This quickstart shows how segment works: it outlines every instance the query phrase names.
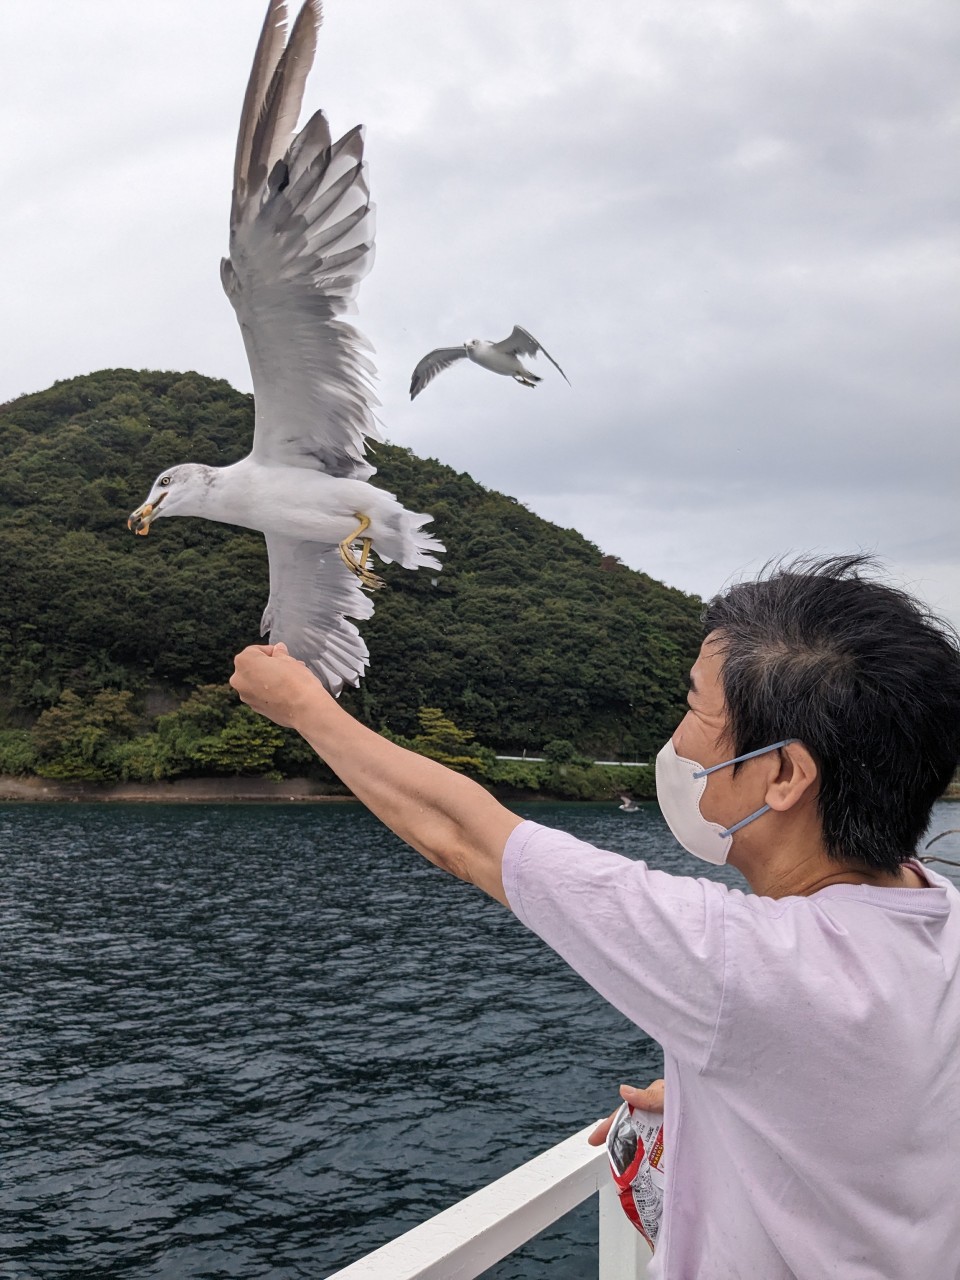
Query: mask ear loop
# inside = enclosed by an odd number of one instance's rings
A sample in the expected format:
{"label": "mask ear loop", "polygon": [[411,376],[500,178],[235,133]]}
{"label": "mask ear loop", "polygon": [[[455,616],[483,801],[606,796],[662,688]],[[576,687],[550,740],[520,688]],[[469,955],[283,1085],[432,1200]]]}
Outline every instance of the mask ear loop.
{"label": "mask ear loop", "polygon": [[[786,739],[766,747],[755,750],[708,768],[697,771],[692,775],[694,779],[705,777],[716,771],[782,748],[796,741],[795,739]],[[770,805],[765,805],[753,813],[719,833],[722,838],[729,837],[770,810]]]}
{"label": "mask ear loop", "polygon": [[740,829],[764,814],[770,809],[770,805],[764,805],[758,810],[726,829],[720,832],[721,837],[731,836]]}
{"label": "mask ear loop", "polygon": [[713,766],[695,772],[692,776],[696,779],[707,776],[719,770],[784,747],[799,740],[793,739],[786,739],[766,747],[749,752]]}

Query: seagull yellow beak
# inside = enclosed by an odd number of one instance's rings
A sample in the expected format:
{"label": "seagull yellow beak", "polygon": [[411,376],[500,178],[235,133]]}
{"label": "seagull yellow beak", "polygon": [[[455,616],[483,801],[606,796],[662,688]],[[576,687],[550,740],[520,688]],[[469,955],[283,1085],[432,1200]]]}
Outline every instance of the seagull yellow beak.
{"label": "seagull yellow beak", "polygon": [[145,503],[130,514],[126,526],[139,536],[146,536],[149,532],[150,525],[154,510],[154,504]]}

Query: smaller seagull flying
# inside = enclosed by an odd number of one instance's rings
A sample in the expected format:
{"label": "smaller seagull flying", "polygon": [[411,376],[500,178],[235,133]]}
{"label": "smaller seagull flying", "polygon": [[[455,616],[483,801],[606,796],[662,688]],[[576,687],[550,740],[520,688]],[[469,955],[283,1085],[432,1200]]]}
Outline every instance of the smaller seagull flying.
{"label": "smaller seagull flying", "polygon": [[627,794],[620,793],[621,804],[617,807],[622,811],[629,812],[639,811],[640,807],[634,799]]}
{"label": "smaller seagull flying", "polygon": [[461,346],[435,349],[422,358],[413,372],[410,388],[410,396],[412,401],[436,375],[456,361],[466,358],[495,373],[512,377],[524,386],[533,387],[543,379],[524,366],[519,357],[523,355],[535,356],[540,352],[554,365],[569,384],[569,380],[560,366],[531,334],[520,326],[515,326],[509,337],[497,343],[479,339],[471,339]]}

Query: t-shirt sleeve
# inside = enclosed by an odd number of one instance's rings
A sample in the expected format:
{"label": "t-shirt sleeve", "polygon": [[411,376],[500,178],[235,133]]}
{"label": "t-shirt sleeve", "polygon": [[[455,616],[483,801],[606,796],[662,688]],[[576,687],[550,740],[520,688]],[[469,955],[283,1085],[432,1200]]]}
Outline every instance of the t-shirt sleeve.
{"label": "t-shirt sleeve", "polygon": [[711,881],[671,875],[611,852],[601,850],[559,831],[526,821],[512,831],[504,850],[503,877],[509,905],[520,920],[540,937],[613,1006],[679,1058],[701,1069],[708,1059],[718,1021],[723,992],[725,887]]}

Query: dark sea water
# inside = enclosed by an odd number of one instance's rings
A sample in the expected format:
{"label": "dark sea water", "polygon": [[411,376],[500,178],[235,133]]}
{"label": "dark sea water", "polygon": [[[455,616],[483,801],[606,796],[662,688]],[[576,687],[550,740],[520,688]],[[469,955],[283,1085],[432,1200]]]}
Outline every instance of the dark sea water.
{"label": "dark sea water", "polygon": [[[425,864],[357,805],[224,806],[40,805],[0,806],[2,1027],[0,1110],[2,1129],[0,1276],[6,1277],[310,1277],[316,1280],[431,1215],[612,1109],[621,1081],[643,1083],[661,1073],[657,1047],[604,1003],[503,908]],[[695,863],[675,847],[654,805],[626,815],[611,805],[541,805],[521,810],[527,816],[671,870],[737,881],[736,874]],[[590,1202],[487,1274],[500,1280],[576,1280],[595,1273],[596,1205]],[[940,805],[931,831],[960,825],[960,805]],[[960,837],[950,837],[935,848],[960,860]]]}

